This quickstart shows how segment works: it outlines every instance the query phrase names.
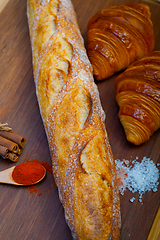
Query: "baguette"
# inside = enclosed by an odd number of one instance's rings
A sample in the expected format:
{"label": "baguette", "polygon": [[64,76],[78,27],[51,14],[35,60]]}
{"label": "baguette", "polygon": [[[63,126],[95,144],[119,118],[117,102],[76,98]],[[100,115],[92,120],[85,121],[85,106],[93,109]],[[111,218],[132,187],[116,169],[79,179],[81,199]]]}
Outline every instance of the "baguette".
{"label": "baguette", "polygon": [[92,73],[92,68],[87,56],[82,37],[78,26],[73,6],[70,0],[28,0],[27,7],[27,14],[28,18],[32,51],[34,79],[35,80],[36,92],[40,110],[49,144],[52,161],[54,178],[58,188],[60,200],[64,208],[66,221],[71,231],[73,239],[90,239],[94,240],[99,239],[118,239],[120,228],[120,207],[116,176],[116,169],[104,122],[105,120],[105,115],[100,102],[99,93],[94,81]]}

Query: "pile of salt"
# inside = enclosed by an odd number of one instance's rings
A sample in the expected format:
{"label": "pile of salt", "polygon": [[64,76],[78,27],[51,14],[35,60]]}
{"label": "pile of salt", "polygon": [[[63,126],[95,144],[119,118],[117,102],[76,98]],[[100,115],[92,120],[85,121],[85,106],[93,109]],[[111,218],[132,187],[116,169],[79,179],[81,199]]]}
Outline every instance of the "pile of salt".
{"label": "pile of salt", "polygon": [[[147,190],[148,192],[152,190],[155,192],[158,190],[158,186],[159,182],[158,183],[159,175],[159,171],[155,164],[154,163],[150,158],[143,157],[142,161],[138,163],[137,158],[133,160],[131,165],[129,165],[129,161],[127,160],[120,161],[119,159],[115,160],[117,171],[118,181],[120,177],[122,179],[119,181],[119,190],[122,195],[123,195],[125,190],[127,189],[131,191],[133,193],[138,192],[139,194],[139,202],[142,202],[142,196]],[[129,200],[132,202],[136,199],[134,198],[133,198]]]}

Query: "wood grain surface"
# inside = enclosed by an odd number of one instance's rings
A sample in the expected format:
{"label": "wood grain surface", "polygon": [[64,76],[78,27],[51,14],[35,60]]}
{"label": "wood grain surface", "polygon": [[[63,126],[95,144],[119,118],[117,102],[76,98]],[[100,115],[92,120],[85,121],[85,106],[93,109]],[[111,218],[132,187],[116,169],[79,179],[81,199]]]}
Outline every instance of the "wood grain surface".
{"label": "wood grain surface", "polygon": [[[0,15],[0,122],[3,123],[7,122],[13,129],[17,133],[22,135],[27,139],[24,150],[17,164],[30,160],[37,159],[51,164],[50,154],[46,137],[38,106],[33,78],[31,56],[31,51],[28,27],[26,13],[26,0],[10,0]],[[71,240],[72,238],[69,230],[65,222],[63,209],[59,200],[56,186],[52,175],[48,172],[46,178],[33,189],[26,187],[19,187],[1,184],[0,185],[0,239],[5,240]],[[97,84],[99,89],[102,105],[106,113],[106,126],[113,154],[115,159],[134,159],[137,155],[140,161],[144,156],[151,158],[156,163],[160,162],[160,129],[155,133],[148,142],[138,147],[133,146],[127,142],[121,125],[118,118],[118,107],[115,100],[114,80],[117,74],[107,80]],[[146,192],[143,196],[143,204],[138,202],[138,194],[127,191],[120,197],[121,203],[121,213],[122,217],[121,240],[146,240],[160,204],[160,185],[156,193],[150,192]],[[90,17],[101,9],[131,1],[119,0],[73,0],[74,5],[79,25],[86,45],[87,23]],[[147,3],[150,7],[155,34],[155,50],[160,50],[160,23],[159,19],[160,13],[160,4],[148,1],[142,1]],[[0,170],[3,170],[16,164],[0,157]],[[132,204],[129,200],[133,196],[137,199]],[[133,2],[140,2],[136,0]]]}

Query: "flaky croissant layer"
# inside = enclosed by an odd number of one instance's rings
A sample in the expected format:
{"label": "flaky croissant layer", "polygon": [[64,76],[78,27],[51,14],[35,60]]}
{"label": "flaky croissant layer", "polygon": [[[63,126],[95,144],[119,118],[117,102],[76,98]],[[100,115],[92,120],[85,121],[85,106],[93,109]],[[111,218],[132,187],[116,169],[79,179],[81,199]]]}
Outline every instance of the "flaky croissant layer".
{"label": "flaky croissant layer", "polygon": [[153,50],[154,46],[154,38],[153,27],[152,23],[150,19],[150,12],[149,8],[146,4],[140,3],[130,3],[119,6],[115,6],[101,11],[96,14],[89,20],[88,25],[88,32],[87,36],[88,42],[87,48],[88,56],[92,65],[93,69],[93,73],[96,80],[102,80],[107,78],[114,74],[114,73],[124,69],[130,65],[134,61],[141,58],[149,53]]}
{"label": "flaky croissant layer", "polygon": [[37,97],[49,144],[52,160],[54,177],[59,191],[59,196],[65,211],[65,217],[74,239],[85,240],[97,240],[118,239],[120,230],[120,205],[116,177],[116,169],[107,134],[104,122],[105,117],[104,112],[101,106],[98,90],[94,82],[91,65],[87,57],[83,42],[78,26],[75,13],[72,4],[70,0],[28,0],[28,15],[33,61],[33,66]]}
{"label": "flaky croissant layer", "polygon": [[147,56],[133,63],[121,74],[117,77],[115,81],[116,93],[116,99],[119,106],[119,117],[122,124],[123,125],[127,140],[135,145],[139,145],[149,140],[151,136],[156,130],[160,128],[160,51],[155,51]]}

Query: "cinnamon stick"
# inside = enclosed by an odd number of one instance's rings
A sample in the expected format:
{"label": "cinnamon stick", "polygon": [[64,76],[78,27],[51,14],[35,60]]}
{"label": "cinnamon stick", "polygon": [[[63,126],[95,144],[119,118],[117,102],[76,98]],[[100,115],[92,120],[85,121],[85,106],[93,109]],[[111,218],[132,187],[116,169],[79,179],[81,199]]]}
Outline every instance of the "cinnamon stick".
{"label": "cinnamon stick", "polygon": [[8,148],[5,147],[0,145],[0,156],[1,156],[14,162],[17,162],[19,158],[15,153],[9,152]]}
{"label": "cinnamon stick", "polygon": [[8,148],[5,147],[0,145],[0,156],[7,158],[8,156],[8,152],[9,152]]}
{"label": "cinnamon stick", "polygon": [[17,153],[17,155],[21,155],[23,151],[24,148],[23,147],[19,147]]}
{"label": "cinnamon stick", "polygon": [[6,158],[14,162],[17,162],[19,158],[20,157],[15,154],[11,152],[9,152]]}
{"label": "cinnamon stick", "polygon": [[0,137],[0,145],[5,147],[9,149],[9,151],[16,153],[18,150],[19,149],[18,144],[15,143],[1,136]]}
{"label": "cinnamon stick", "polygon": [[16,143],[21,147],[23,147],[23,145],[26,141],[26,139],[22,136],[18,134],[11,131],[6,131],[0,130],[0,136],[5,137],[7,139],[12,141]]}

